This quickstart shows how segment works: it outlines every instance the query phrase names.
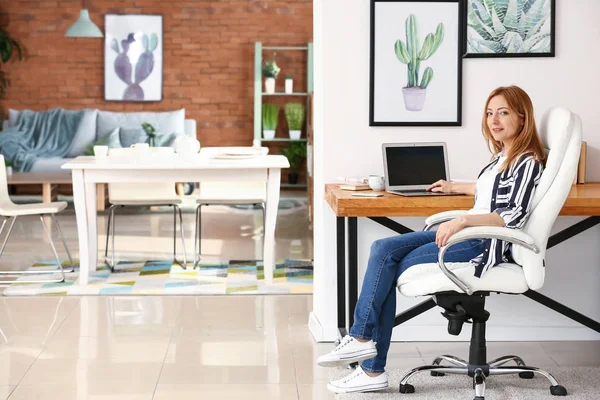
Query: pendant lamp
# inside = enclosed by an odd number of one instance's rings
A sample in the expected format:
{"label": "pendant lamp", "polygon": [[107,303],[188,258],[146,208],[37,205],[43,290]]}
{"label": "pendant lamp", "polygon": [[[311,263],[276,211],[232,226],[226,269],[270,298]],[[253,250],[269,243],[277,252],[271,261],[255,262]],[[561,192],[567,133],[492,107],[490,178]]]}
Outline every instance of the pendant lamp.
{"label": "pendant lamp", "polygon": [[103,37],[103,35],[99,28],[92,22],[89,16],[89,13],[85,6],[85,0],[82,0],[82,8],[80,12],[78,20],[72,25],[69,28],[66,32],[65,37]]}

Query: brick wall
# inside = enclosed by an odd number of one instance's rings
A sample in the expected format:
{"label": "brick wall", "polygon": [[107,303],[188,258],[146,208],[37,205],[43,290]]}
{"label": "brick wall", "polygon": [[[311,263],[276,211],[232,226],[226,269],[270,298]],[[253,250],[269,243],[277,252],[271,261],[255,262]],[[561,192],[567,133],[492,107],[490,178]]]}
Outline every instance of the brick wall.
{"label": "brick wall", "polygon": [[[1,9],[8,21],[7,30],[26,47],[26,59],[19,63],[12,62],[2,67],[11,83],[1,104],[1,111],[6,115],[8,108],[41,110],[55,107],[74,108],[90,107],[116,111],[159,111],[186,108],[186,117],[197,120],[197,135],[203,146],[229,145],[251,145],[253,137],[253,108],[254,42],[260,41],[269,46],[300,46],[312,40],[312,0],[191,0],[185,1],[127,0],[116,1],[87,0],[91,18],[104,33],[104,14],[163,14],[164,43],[163,80],[163,100],[159,102],[138,103],[104,102],[104,39],[86,38],[65,38],[64,33],[77,18],[81,4],[78,0],[12,0],[2,2]],[[295,85],[305,85],[305,57],[279,52],[276,59],[283,70],[278,80],[278,90],[283,90],[284,74],[294,74]]]}

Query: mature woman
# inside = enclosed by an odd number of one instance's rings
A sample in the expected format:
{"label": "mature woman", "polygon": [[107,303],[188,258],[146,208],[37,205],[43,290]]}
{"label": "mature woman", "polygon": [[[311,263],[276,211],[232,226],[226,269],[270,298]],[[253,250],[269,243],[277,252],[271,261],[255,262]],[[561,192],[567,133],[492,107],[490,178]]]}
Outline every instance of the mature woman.
{"label": "mature woman", "polygon": [[[449,192],[475,195],[474,207],[466,215],[441,224],[437,231],[414,232],[375,241],[372,246],[360,296],[355,310],[354,323],[349,333],[334,350],[318,358],[318,364],[322,366],[334,366],[362,361],[355,371],[343,378],[329,383],[327,388],[336,393],[360,392],[387,389],[388,379],[384,369],[389,348],[395,316],[396,296],[396,283],[400,275],[413,265],[437,262],[438,252],[453,234],[469,226],[498,226],[519,229],[525,224],[533,195],[541,176],[545,159],[545,153],[536,128],[532,103],[526,92],[515,86],[497,88],[489,96],[485,105],[482,123],[483,135],[493,156],[492,160],[480,173],[476,183],[459,184],[441,180],[432,184],[428,189],[435,192]],[[489,269],[503,262],[511,260],[511,244],[497,239],[475,239],[455,244],[445,254],[445,262],[469,262],[475,266],[475,275],[479,277]]]}

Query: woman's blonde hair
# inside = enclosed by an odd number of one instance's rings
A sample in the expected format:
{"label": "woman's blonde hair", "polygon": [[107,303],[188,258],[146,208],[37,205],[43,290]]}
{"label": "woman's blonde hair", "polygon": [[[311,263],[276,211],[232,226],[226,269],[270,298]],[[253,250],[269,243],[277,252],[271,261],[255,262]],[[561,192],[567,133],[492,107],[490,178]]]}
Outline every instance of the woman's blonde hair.
{"label": "woman's blonde hair", "polygon": [[545,165],[546,155],[536,127],[532,102],[527,93],[519,87],[515,86],[509,86],[507,87],[499,87],[491,92],[485,104],[482,122],[482,129],[483,135],[487,142],[489,149],[495,154],[503,149],[502,143],[494,139],[488,126],[487,119],[487,111],[491,98],[498,96],[503,96],[508,104],[509,109],[517,114],[523,121],[522,129],[517,133],[509,154],[504,154],[507,158],[505,163],[499,169],[503,171],[515,162],[519,156],[525,153],[533,153],[534,158]]}

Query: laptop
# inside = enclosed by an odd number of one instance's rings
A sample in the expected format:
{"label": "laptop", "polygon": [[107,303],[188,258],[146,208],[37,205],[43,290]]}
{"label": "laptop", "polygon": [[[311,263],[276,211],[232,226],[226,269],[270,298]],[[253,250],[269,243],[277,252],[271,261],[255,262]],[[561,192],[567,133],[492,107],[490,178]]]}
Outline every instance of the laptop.
{"label": "laptop", "polygon": [[447,157],[446,143],[440,142],[430,142],[428,143],[386,143],[382,144],[384,166],[385,186],[386,192],[404,196],[426,196],[457,195],[457,193],[442,193],[426,191],[427,187],[440,179],[449,180],[449,173]]}

